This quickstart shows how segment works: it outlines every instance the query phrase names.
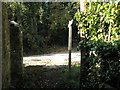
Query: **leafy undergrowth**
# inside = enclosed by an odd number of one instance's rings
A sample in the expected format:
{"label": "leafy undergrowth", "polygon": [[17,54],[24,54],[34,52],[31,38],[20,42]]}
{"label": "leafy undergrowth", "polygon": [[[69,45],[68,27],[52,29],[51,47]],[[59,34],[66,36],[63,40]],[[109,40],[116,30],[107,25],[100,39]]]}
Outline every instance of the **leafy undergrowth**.
{"label": "leafy undergrowth", "polygon": [[[68,46],[64,46],[54,45],[54,46],[46,48],[43,53],[48,54],[49,53],[53,53],[64,52],[68,52]],[[77,43],[73,48],[72,46],[72,50],[73,52],[77,51]]]}
{"label": "leafy undergrowth", "polygon": [[34,55],[47,54],[52,53],[65,52],[67,51],[67,46],[53,45],[54,46],[49,46],[38,51],[28,50],[28,52],[27,53],[23,52],[23,55],[26,56]]}
{"label": "leafy undergrowth", "polygon": [[73,66],[71,72],[72,72],[71,76],[71,80],[69,77],[68,67],[54,68],[44,68],[40,66],[28,66],[30,67],[26,67],[24,70],[25,74],[24,72],[24,88],[70,88],[68,87],[78,88],[79,84],[79,74],[78,74],[79,72],[78,67]]}
{"label": "leafy undergrowth", "polygon": [[[39,52],[35,51],[29,51],[29,49],[27,53],[24,52],[23,54],[24,56],[37,55],[45,54],[54,53],[64,52],[68,52],[68,46],[62,46],[58,45],[55,45],[51,46],[49,48],[49,46],[45,48],[42,48],[44,49],[37,51]],[[77,47],[76,49],[77,45],[73,47],[72,50],[73,52],[77,51]]]}
{"label": "leafy undergrowth", "polygon": [[53,53],[54,51],[54,53],[58,52],[56,53],[60,52],[67,51],[67,46],[63,46],[55,45],[51,47],[49,47],[46,49],[44,51],[45,54],[49,53]]}
{"label": "leafy undergrowth", "polygon": [[58,84],[58,86],[56,87],[61,88],[80,88],[80,80],[79,82],[80,78],[80,66],[77,64],[73,65],[71,68],[71,72],[69,72],[68,68],[64,68],[65,72],[63,73],[59,79]]}

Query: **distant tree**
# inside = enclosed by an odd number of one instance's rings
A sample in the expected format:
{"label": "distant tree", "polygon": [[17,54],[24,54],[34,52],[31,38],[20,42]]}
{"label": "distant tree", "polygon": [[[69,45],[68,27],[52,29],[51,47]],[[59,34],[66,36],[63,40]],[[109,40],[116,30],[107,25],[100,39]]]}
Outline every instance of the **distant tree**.
{"label": "distant tree", "polygon": [[28,50],[33,51],[35,50],[36,53],[36,51],[41,52],[42,50],[42,49],[55,44],[62,45],[66,45],[67,43],[67,34],[68,30],[67,25],[69,20],[71,20],[74,16],[74,14],[79,7],[79,5],[78,3],[64,2],[28,2],[11,2],[13,3],[7,2],[7,7],[9,15],[8,16],[10,20],[13,20],[18,22],[20,26],[20,28],[23,32],[23,40],[24,52],[28,52]]}

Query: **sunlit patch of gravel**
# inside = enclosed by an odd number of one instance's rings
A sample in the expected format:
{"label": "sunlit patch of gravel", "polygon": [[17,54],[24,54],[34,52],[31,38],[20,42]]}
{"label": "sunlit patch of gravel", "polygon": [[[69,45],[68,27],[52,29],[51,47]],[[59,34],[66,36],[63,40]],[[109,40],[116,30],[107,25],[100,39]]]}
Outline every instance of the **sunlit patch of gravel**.
{"label": "sunlit patch of gravel", "polygon": [[[23,57],[23,63],[25,67],[30,66],[43,66],[45,68],[55,68],[68,65],[68,56],[69,56],[68,52],[61,52],[57,53],[46,54],[40,55],[35,55],[31,56]],[[80,63],[80,52],[72,52],[71,57],[72,64]]]}

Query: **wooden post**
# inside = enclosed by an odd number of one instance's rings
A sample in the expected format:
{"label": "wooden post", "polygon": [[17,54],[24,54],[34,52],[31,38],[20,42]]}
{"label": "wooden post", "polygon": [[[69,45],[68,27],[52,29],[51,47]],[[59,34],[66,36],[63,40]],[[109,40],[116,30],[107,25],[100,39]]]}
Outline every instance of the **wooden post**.
{"label": "wooden post", "polygon": [[[68,46],[69,58],[68,66],[69,68],[69,80],[71,80],[71,56],[72,44],[72,27],[73,19],[71,21],[70,20],[68,25],[69,31],[69,35],[68,40],[69,38],[68,42]],[[69,87],[71,88],[71,84]]]}
{"label": "wooden post", "polygon": [[80,0],[80,11],[85,11],[86,9],[86,0]]}
{"label": "wooden post", "polygon": [[2,2],[0,2],[0,14],[1,12],[0,17],[0,90],[2,90]]}
{"label": "wooden post", "polygon": [[73,22],[73,20],[72,20],[68,22],[70,23],[68,25],[69,31],[69,35],[68,40],[69,38],[68,43],[68,47],[69,57],[69,61],[68,65],[69,67],[69,71],[71,71],[71,55],[72,43],[72,26],[71,26]]}
{"label": "wooden post", "polygon": [[111,33],[111,22],[110,24],[108,34],[108,41],[110,41]]}
{"label": "wooden post", "polygon": [[9,28],[8,15],[6,5],[5,3],[2,3],[2,42],[1,40],[2,44],[2,89],[0,90],[7,88],[5,89],[10,88],[11,84],[10,83],[11,79],[10,78],[10,71],[11,73],[10,68],[10,38],[9,34],[10,36]]}
{"label": "wooden post", "polygon": [[20,29],[19,31],[18,23],[14,22],[16,21],[11,21],[10,24],[10,50],[11,48],[10,52],[11,66],[11,83],[13,87],[17,88],[21,88],[22,86],[22,80],[23,76],[22,78],[23,74],[23,55],[22,40],[22,33]]}

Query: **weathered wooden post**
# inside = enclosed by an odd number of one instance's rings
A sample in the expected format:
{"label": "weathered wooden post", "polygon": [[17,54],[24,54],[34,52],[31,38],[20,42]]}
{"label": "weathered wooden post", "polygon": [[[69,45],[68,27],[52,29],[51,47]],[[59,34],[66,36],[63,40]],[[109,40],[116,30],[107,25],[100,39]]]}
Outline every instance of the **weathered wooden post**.
{"label": "weathered wooden post", "polygon": [[68,29],[69,27],[69,33],[68,42],[68,46],[69,58],[68,67],[69,65],[69,78],[71,78],[71,55],[72,43],[72,28],[73,18],[70,22],[69,20]]}
{"label": "weathered wooden post", "polygon": [[19,31],[19,27],[18,23],[17,23],[14,21],[10,21],[10,48],[11,50],[10,51],[11,55],[10,53],[11,65],[11,83],[13,87],[18,88],[22,87],[22,81],[21,81],[23,77],[23,56],[22,52],[23,54],[22,41],[22,33],[20,29]]}
{"label": "weathered wooden post", "polygon": [[[2,14],[0,14],[0,90],[2,89]],[[0,13],[2,13],[2,2],[0,2]]]}
{"label": "weathered wooden post", "polygon": [[80,0],[80,11],[85,11],[86,9],[86,0]]}
{"label": "weathered wooden post", "polygon": [[9,27],[8,16],[6,7],[5,3],[2,3],[2,89],[7,88],[11,87],[10,86],[10,37],[9,34],[10,36]]}

